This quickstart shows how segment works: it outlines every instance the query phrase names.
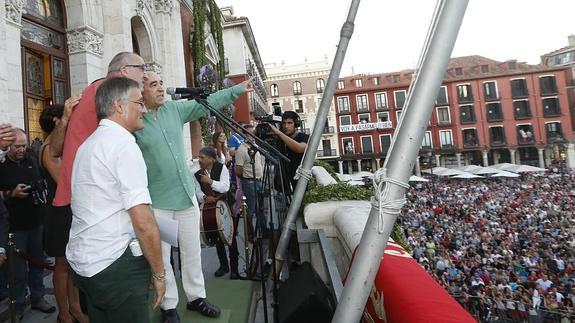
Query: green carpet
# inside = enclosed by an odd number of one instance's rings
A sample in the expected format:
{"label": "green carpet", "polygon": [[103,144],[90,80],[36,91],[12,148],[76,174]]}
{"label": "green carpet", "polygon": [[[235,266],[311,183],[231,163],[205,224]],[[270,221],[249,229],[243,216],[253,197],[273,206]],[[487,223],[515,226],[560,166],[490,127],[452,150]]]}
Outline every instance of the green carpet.
{"label": "green carpet", "polygon": [[[206,281],[206,289],[207,297],[210,302],[219,306],[222,312],[219,318],[208,318],[186,309],[186,297],[180,282],[178,278],[179,302],[177,309],[182,322],[206,323],[247,323],[250,309],[250,305],[254,283],[251,281],[246,281],[223,279],[212,279]],[[159,310],[151,312],[151,318],[152,322],[161,322],[161,314]]]}

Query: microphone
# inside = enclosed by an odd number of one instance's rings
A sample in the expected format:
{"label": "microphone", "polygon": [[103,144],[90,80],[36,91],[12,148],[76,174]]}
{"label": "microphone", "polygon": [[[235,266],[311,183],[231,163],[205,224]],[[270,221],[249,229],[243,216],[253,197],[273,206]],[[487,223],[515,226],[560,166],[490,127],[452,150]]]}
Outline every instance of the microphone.
{"label": "microphone", "polygon": [[195,95],[189,94],[183,94],[175,93],[177,94],[172,94],[171,97],[172,100],[191,99],[194,99],[199,96]]}
{"label": "microphone", "polygon": [[166,93],[170,95],[179,94],[181,94],[193,96],[197,96],[206,95],[210,93],[211,92],[207,89],[203,87],[185,88],[179,88],[169,87],[166,89]]}

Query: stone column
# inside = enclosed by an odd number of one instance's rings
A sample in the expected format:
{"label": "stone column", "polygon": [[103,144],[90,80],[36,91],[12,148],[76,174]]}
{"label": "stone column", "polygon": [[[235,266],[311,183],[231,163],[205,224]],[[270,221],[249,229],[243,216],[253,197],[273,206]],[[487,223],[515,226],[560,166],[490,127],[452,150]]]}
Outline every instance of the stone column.
{"label": "stone column", "polygon": [[538,148],[537,151],[538,149],[539,166],[539,167],[544,168],[545,168],[544,157],[544,149],[542,148]]}
{"label": "stone column", "polygon": [[457,166],[460,167],[462,166],[461,156],[462,154],[460,153],[456,153],[457,162]]}
{"label": "stone column", "polygon": [[575,170],[575,146],[573,143],[569,143],[567,144],[566,155],[566,164],[570,171],[571,170]]}
{"label": "stone column", "polygon": [[376,162],[376,166],[375,170],[378,170],[380,167],[380,163],[381,159],[380,158],[376,158],[375,160]]}
{"label": "stone column", "polygon": [[358,159],[357,162],[358,168],[358,172],[361,172],[362,171],[361,164],[361,159]]}
{"label": "stone column", "polygon": [[0,116],[4,121],[9,122],[16,127],[25,128],[24,115],[22,80],[22,68],[21,45],[20,45],[22,25],[21,24],[21,18],[23,11],[24,1],[10,0],[5,0],[0,3],[1,7],[0,28],[0,96]]}
{"label": "stone column", "polygon": [[483,150],[485,151],[482,151],[483,162],[483,166],[486,167],[489,165],[488,157],[488,153],[489,151],[487,150]]}
{"label": "stone column", "polygon": [[508,149],[510,154],[510,160],[512,164],[516,164],[515,154],[516,150],[514,149]]}
{"label": "stone column", "polygon": [[340,174],[344,175],[342,174],[344,174],[343,169],[343,161],[338,161],[339,173]]}
{"label": "stone column", "polygon": [[552,148],[551,150],[548,146],[547,148],[545,148],[544,156],[545,160],[545,165],[547,166],[551,165],[552,161],[551,157],[553,153]]}
{"label": "stone column", "polygon": [[441,161],[441,155],[435,155],[435,166],[437,167],[444,166],[440,163]]}
{"label": "stone column", "polygon": [[420,160],[420,156],[417,156],[416,158],[415,169],[415,173],[417,176],[421,176],[421,171]]}
{"label": "stone column", "polygon": [[493,151],[493,158],[494,164],[499,164],[499,160],[500,156],[499,152],[495,151]]}
{"label": "stone column", "polygon": [[518,149],[516,152],[516,162],[518,165],[522,163],[521,162],[520,152]]}
{"label": "stone column", "polygon": [[353,165],[352,161],[348,161],[347,164],[348,162],[348,174],[350,174],[350,176],[353,172]]}

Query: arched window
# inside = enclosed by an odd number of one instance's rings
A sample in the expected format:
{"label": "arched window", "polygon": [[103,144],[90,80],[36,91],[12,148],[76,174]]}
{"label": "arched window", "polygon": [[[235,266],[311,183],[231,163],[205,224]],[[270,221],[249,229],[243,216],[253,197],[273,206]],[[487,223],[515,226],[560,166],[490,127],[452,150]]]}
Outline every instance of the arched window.
{"label": "arched window", "polygon": [[272,84],[270,88],[270,91],[271,97],[275,97],[279,96],[279,92],[278,85],[276,84]]}
{"label": "arched window", "polygon": [[295,81],[293,84],[293,89],[294,95],[300,95],[302,94],[301,89],[301,83],[299,81]]}
{"label": "arched window", "polygon": [[324,91],[325,87],[325,81],[321,78],[319,79],[317,79],[316,84],[317,93],[322,93]]}

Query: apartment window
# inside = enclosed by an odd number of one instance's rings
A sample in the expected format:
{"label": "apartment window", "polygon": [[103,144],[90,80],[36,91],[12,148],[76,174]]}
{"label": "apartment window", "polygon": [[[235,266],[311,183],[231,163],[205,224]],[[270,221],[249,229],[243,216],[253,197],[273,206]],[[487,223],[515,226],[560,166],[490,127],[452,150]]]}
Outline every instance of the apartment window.
{"label": "apartment window", "polygon": [[530,106],[528,100],[515,100],[514,102],[513,100],[514,113],[515,119],[519,119],[532,117],[531,116]]}
{"label": "apartment window", "polygon": [[484,94],[485,100],[495,100],[499,99],[496,81],[491,81],[487,82],[483,83]]}
{"label": "apartment window", "polygon": [[528,124],[524,124],[526,125],[518,125],[517,128],[518,140],[518,144],[523,145],[529,144],[533,144],[535,142],[533,130],[532,125]]}
{"label": "apartment window", "polygon": [[337,88],[339,89],[343,89],[345,88],[345,84],[343,80],[342,82],[341,80],[337,82]]}
{"label": "apartment window", "polygon": [[400,75],[393,75],[392,79],[393,81],[393,83],[399,83],[400,81]]}
{"label": "apartment window", "polygon": [[397,124],[399,124],[401,118],[402,112],[403,111],[396,111],[396,116]]}
{"label": "apartment window", "polygon": [[487,120],[490,121],[499,121],[503,120],[503,114],[500,103],[499,102],[496,102],[492,103],[486,103]]}
{"label": "apartment window", "polygon": [[346,96],[342,96],[344,97],[338,97],[338,111],[341,113],[349,113],[350,111],[349,98]]}
{"label": "apartment window", "polygon": [[439,133],[440,138],[440,142],[441,148],[452,148],[453,146],[452,130],[440,130]]}
{"label": "apartment window", "polygon": [[515,80],[511,80],[511,87],[512,97],[515,98],[527,97],[528,93],[527,84],[525,79],[513,79]]}
{"label": "apartment window", "polygon": [[503,126],[497,126],[495,127],[490,127],[489,130],[490,136],[490,140],[492,145],[504,145],[505,143],[505,137],[504,130]]}
{"label": "apartment window", "polygon": [[555,76],[551,75],[549,76],[543,76],[539,78],[541,95],[545,95],[556,94],[557,92],[557,87],[556,83]]}
{"label": "apartment window", "polygon": [[561,111],[558,99],[557,97],[549,97],[551,98],[546,98],[542,99],[543,111],[544,116],[554,116],[561,115]]}
{"label": "apartment window", "polygon": [[458,101],[459,103],[463,103],[472,102],[473,98],[471,86],[470,84],[462,84],[457,86],[458,96]]}
{"label": "apartment window", "polygon": [[324,91],[325,87],[325,81],[321,78],[316,80],[316,87],[317,93],[322,93]]}
{"label": "apartment window", "polygon": [[270,93],[272,97],[275,97],[279,96],[279,89],[277,84],[272,84],[270,88]]}
{"label": "apartment window", "polygon": [[391,121],[388,112],[378,112],[377,115],[377,121],[380,122],[386,122]]}
{"label": "apartment window", "polygon": [[485,74],[488,73],[489,73],[489,66],[487,65],[481,65],[481,73]]}
{"label": "apartment window", "polygon": [[379,140],[380,138],[380,151],[382,154],[386,154],[388,151],[391,145],[391,135],[380,135]]}
{"label": "apartment window", "polygon": [[357,111],[360,112],[364,112],[369,111],[368,98],[367,94],[363,94],[365,95],[357,95],[356,98]]}
{"label": "apartment window", "polygon": [[294,103],[295,111],[298,113],[302,113],[304,112],[303,101],[304,100],[295,100]]}
{"label": "apartment window", "polygon": [[354,145],[353,138],[343,138],[342,140],[342,144],[344,148],[344,154],[355,154],[355,150]]}
{"label": "apartment window", "polygon": [[564,138],[562,134],[561,123],[559,122],[553,122],[549,123],[546,123],[546,127],[547,137],[548,143],[563,142]]}
{"label": "apartment window", "polygon": [[462,76],[463,74],[463,68],[462,68],[458,67],[460,68],[455,68],[455,72],[456,76]]}
{"label": "apartment window", "polygon": [[463,123],[473,123],[477,120],[476,119],[474,111],[474,106],[472,105],[464,105],[459,107],[460,111],[460,122]]}
{"label": "apartment window", "polygon": [[387,97],[385,92],[381,92],[383,93],[376,93],[375,96],[376,109],[379,110],[383,110],[388,108],[387,105]]}
{"label": "apartment window", "polygon": [[406,98],[406,91],[404,90],[400,90],[402,91],[394,91],[395,106],[397,109],[401,109],[404,106]]}
{"label": "apartment window", "polygon": [[293,91],[294,95],[300,95],[302,94],[301,89],[301,83],[298,81],[294,81],[292,87],[293,85]]}
{"label": "apartment window", "polygon": [[422,148],[427,149],[433,149],[433,147],[432,136],[430,131],[426,131],[422,142]]}
{"label": "apartment window", "polygon": [[347,125],[351,125],[351,116],[349,115],[344,115],[346,116],[340,116],[339,118],[341,127],[342,126]]}
{"label": "apartment window", "polygon": [[464,148],[476,147],[479,145],[477,133],[476,129],[465,129],[462,131]]}
{"label": "apartment window", "polygon": [[441,125],[451,124],[450,114],[449,109],[449,107],[437,107],[436,110],[438,124]]}
{"label": "apartment window", "polygon": [[373,153],[374,152],[373,149],[372,136],[362,136],[361,139],[362,153],[367,154]]}
{"label": "apartment window", "polygon": [[375,85],[379,85],[380,83],[380,77],[374,77],[373,80],[373,84]]}
{"label": "apartment window", "polygon": [[439,90],[437,98],[435,102],[436,105],[448,105],[448,101],[447,88],[446,86],[441,86]]}
{"label": "apartment window", "polygon": [[356,79],[355,82],[355,86],[358,87],[362,87],[362,79]]}
{"label": "apartment window", "polygon": [[358,114],[358,119],[359,123],[370,123],[370,114],[368,113],[364,113],[362,114]]}
{"label": "apartment window", "polygon": [[509,61],[508,66],[510,70],[515,70],[516,68],[516,63],[514,62],[510,62]]}

